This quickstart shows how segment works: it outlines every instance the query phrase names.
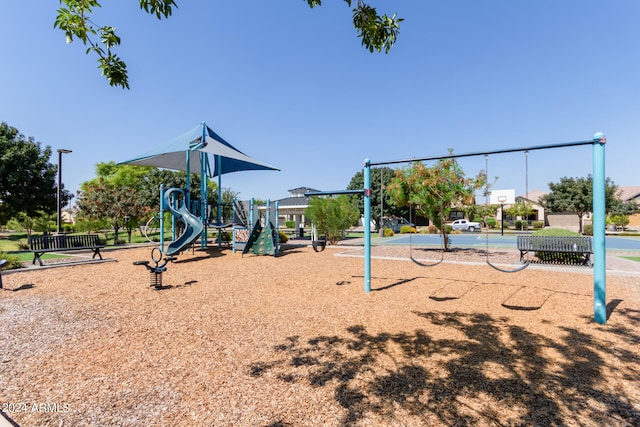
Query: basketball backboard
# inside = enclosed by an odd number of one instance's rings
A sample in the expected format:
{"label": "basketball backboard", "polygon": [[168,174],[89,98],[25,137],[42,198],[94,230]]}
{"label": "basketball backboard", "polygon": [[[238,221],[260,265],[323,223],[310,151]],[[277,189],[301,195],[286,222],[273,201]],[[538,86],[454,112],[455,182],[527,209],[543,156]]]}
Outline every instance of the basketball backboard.
{"label": "basketball backboard", "polygon": [[490,199],[489,204],[515,204],[515,189],[508,189],[506,190],[495,190],[491,191],[490,195]]}

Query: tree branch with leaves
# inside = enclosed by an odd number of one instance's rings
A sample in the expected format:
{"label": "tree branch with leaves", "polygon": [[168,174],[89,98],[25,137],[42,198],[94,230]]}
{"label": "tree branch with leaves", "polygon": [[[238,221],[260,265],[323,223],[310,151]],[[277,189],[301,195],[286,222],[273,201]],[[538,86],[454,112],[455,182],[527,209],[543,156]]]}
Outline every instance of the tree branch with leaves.
{"label": "tree branch with leaves", "polygon": [[[60,3],[66,6],[58,9],[53,28],[58,28],[65,32],[66,41],[69,45],[76,38],[87,46],[86,54],[95,53],[98,57],[98,67],[111,86],[119,86],[125,89],[129,89],[128,73],[126,63],[112,50],[121,44],[121,39],[116,34],[116,28],[108,25],[99,25],[91,20],[91,16],[95,8],[101,8],[100,2],[93,0],[60,0]],[[149,14],[155,15],[158,19],[167,18],[172,15],[173,7],[177,7],[175,0],[140,0],[140,8]]]}
{"label": "tree branch with leaves", "polygon": [[[129,89],[129,83],[127,65],[114,51],[121,43],[121,39],[116,33],[116,27],[108,25],[102,25],[94,22],[91,17],[95,9],[102,7],[98,0],[60,0],[61,6],[57,11],[54,27],[64,31],[67,43],[73,42],[74,38],[79,40],[87,47],[86,54],[92,53],[97,55],[98,68],[111,86],[118,86],[124,89]],[[396,41],[403,18],[399,18],[395,12],[391,17],[385,14],[379,15],[376,9],[362,0],[357,0],[353,9],[353,24],[362,40],[362,44],[371,52],[375,51],[388,53]],[[159,19],[168,18],[172,15],[173,9],[178,7],[175,0],[139,0],[141,10]],[[321,0],[306,0],[311,9],[321,5]],[[343,0],[351,7],[354,2],[350,0]]]}

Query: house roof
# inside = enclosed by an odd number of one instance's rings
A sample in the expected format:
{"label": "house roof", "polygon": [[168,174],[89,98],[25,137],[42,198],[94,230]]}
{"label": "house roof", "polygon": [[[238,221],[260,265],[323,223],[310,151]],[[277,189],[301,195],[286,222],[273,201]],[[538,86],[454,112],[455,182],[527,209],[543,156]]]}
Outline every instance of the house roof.
{"label": "house roof", "polygon": [[307,187],[299,187],[297,188],[296,188],[288,190],[289,192],[293,194],[311,192],[318,192],[319,190]]}
{"label": "house roof", "polygon": [[640,197],[640,186],[619,186],[616,195],[623,201],[629,201]]}
{"label": "house roof", "polygon": [[547,194],[547,192],[540,190],[533,190],[528,193],[527,194],[518,196],[518,198],[522,198],[526,199],[531,202],[538,203],[540,203],[540,198],[545,195]]}
{"label": "house roof", "polygon": [[278,204],[279,208],[286,207],[306,207],[308,204],[308,198],[306,197],[289,197],[282,199],[278,200]]}

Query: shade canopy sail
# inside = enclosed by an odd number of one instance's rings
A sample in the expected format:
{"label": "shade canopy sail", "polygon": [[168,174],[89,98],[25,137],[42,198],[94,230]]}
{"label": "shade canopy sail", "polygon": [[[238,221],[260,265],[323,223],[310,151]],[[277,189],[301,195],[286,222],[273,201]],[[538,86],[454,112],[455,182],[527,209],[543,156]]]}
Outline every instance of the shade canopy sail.
{"label": "shade canopy sail", "polygon": [[[251,170],[279,170],[278,168],[250,157],[234,147],[217,134],[203,122],[203,123],[177,137],[164,146],[153,149],[135,158],[119,163],[143,166],[150,166],[173,170],[188,171],[198,174],[205,170],[208,176],[213,177],[232,172]],[[208,155],[214,156],[214,161],[210,162]],[[206,155],[198,155],[203,152]]]}

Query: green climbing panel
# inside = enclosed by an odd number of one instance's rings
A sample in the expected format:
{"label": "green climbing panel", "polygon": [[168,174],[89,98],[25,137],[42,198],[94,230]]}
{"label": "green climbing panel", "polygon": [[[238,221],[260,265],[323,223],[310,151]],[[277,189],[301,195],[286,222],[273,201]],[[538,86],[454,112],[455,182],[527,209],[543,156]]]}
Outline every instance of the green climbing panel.
{"label": "green climbing panel", "polygon": [[250,253],[261,255],[275,255],[275,248],[274,227],[270,222],[263,228],[258,220],[255,225],[247,242],[243,250],[243,254]]}

